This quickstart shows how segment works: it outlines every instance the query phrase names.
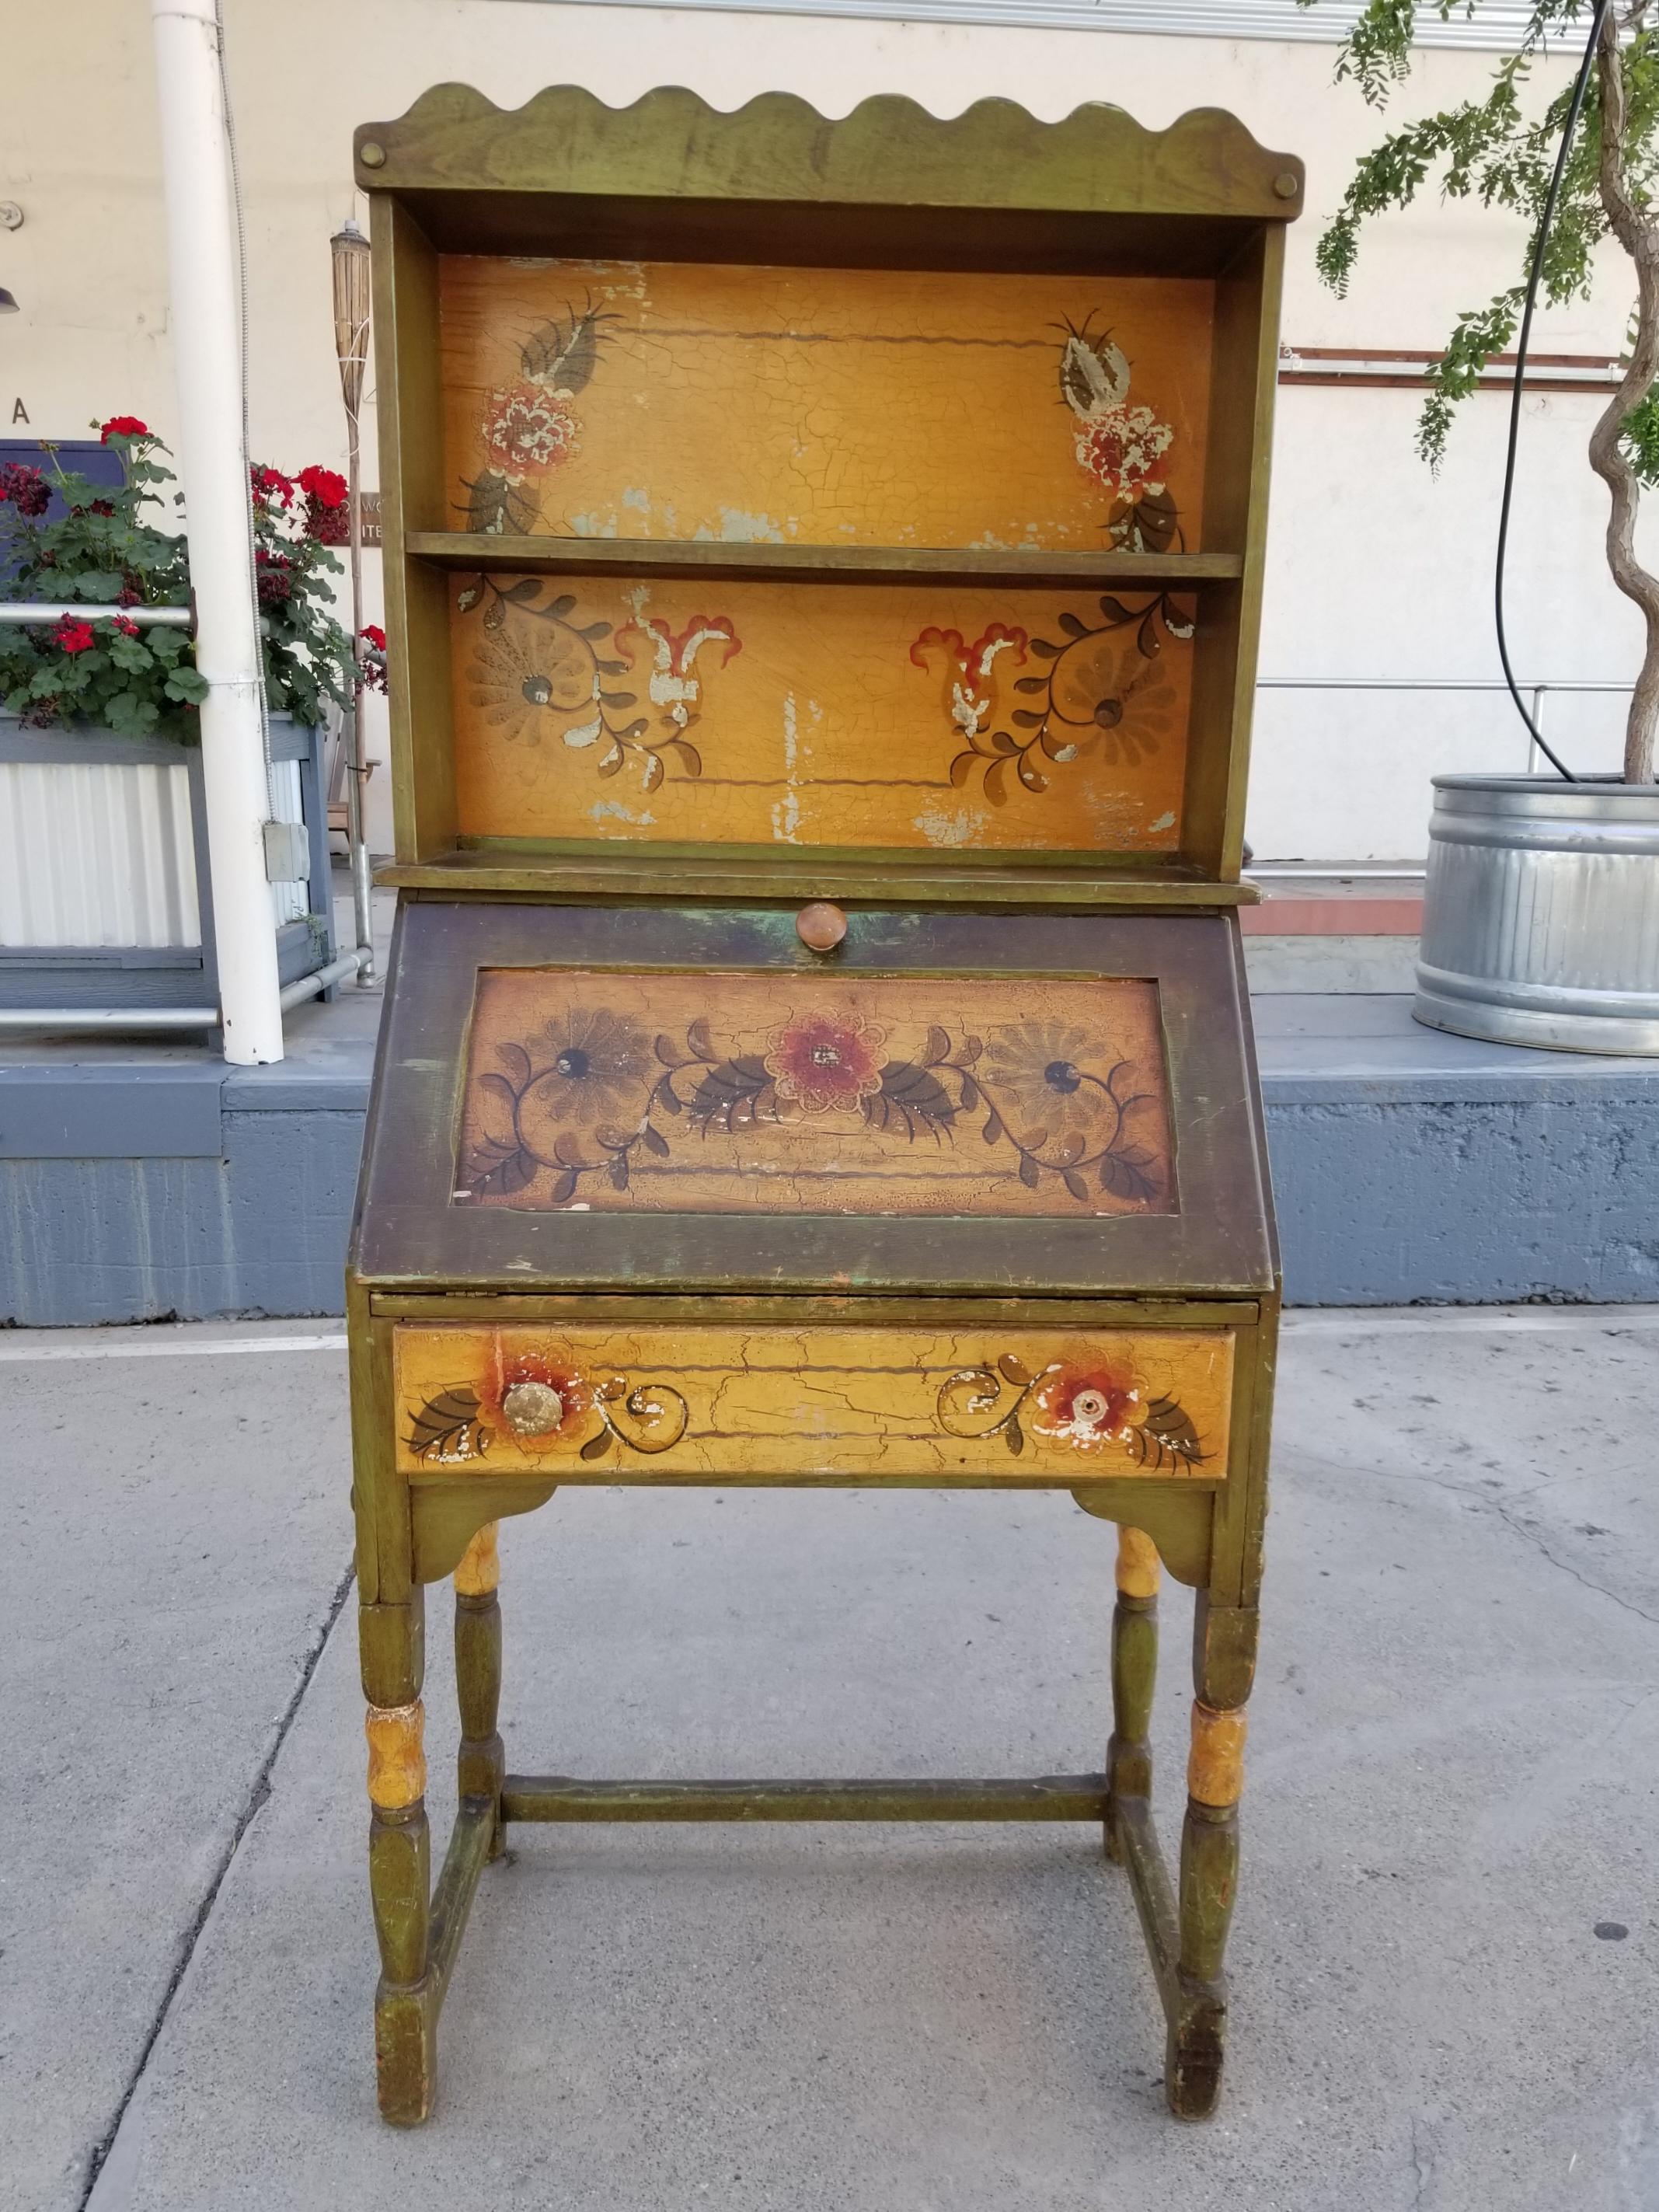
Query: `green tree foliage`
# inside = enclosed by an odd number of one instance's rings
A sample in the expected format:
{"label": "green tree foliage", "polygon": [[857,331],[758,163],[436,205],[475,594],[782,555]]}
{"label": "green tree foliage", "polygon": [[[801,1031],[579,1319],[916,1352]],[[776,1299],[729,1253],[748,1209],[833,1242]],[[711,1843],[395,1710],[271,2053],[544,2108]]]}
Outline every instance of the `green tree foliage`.
{"label": "green tree foliage", "polygon": [[[1522,101],[1540,52],[1580,52],[1594,14],[1592,0],[1537,0],[1517,52],[1502,59],[1486,98],[1465,102],[1392,132],[1364,157],[1316,252],[1320,275],[1338,294],[1346,294],[1358,256],[1361,229],[1370,217],[1409,205],[1431,181],[1449,198],[1474,199],[1519,214],[1530,226],[1522,281],[1460,315],[1437,365],[1419,426],[1418,449],[1436,466],[1443,456],[1456,404],[1475,388],[1485,364],[1514,343],[1541,212],[1571,100],[1570,84],[1529,117]],[[1589,295],[1595,247],[1613,234],[1598,191],[1601,111],[1599,72],[1594,75],[1567,164],[1541,275],[1540,299],[1553,306]],[[1336,76],[1356,84],[1369,105],[1380,109],[1410,71],[1412,40],[1419,15],[1474,16],[1481,0],[1371,0],[1340,51]],[[1622,60],[1628,108],[1625,146],[1628,181],[1640,204],[1648,205],[1659,166],[1659,40],[1644,21],[1647,7],[1626,8]],[[1644,483],[1659,483],[1659,410],[1650,392],[1627,422],[1627,447]]]}
{"label": "green tree foliage", "polygon": [[[1641,608],[1648,625],[1648,647],[1632,704],[1625,760],[1627,781],[1650,780],[1659,718],[1659,582],[1639,565],[1632,542],[1638,486],[1659,484],[1659,33],[1649,20],[1659,0],[1613,0],[1600,33],[1584,103],[1569,149],[1540,273],[1540,302],[1554,306],[1589,296],[1597,246],[1613,239],[1632,261],[1635,295],[1620,386],[1589,441],[1591,464],[1610,489],[1607,558],[1616,584]],[[1437,468],[1458,405],[1476,386],[1489,360],[1513,347],[1563,133],[1572,108],[1572,82],[1540,103],[1526,99],[1541,55],[1582,57],[1597,15],[1594,0],[1535,0],[1516,50],[1500,61],[1486,94],[1390,131],[1360,162],[1316,251],[1320,276],[1340,294],[1346,294],[1366,222],[1412,203],[1431,184],[1445,197],[1503,209],[1523,219],[1529,233],[1518,282],[1460,315],[1436,364],[1417,431],[1418,450]],[[1474,18],[1483,0],[1370,0],[1341,47],[1336,73],[1379,110],[1409,73],[1419,16]]]}

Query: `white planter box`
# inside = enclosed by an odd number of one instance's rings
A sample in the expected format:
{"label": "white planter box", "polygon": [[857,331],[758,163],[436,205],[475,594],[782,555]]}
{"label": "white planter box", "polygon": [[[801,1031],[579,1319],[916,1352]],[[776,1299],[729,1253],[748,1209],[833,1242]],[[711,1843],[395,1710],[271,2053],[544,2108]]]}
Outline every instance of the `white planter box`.
{"label": "white planter box", "polygon": [[[100,732],[27,731],[0,717],[0,1006],[82,1007],[216,1002],[198,749],[164,740],[125,740]],[[311,880],[270,886],[283,981],[287,982],[333,957],[325,807],[315,735],[283,718],[272,719],[272,817],[307,825]]]}

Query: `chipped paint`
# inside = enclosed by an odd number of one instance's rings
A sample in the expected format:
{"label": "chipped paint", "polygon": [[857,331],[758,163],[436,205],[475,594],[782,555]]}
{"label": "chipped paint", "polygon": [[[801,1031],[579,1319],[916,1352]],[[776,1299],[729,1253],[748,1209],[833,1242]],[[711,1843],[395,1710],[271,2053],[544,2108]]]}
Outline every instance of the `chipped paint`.
{"label": "chipped paint", "polygon": [[937,848],[959,848],[967,845],[985,825],[988,818],[983,810],[963,806],[951,811],[938,806],[927,807],[914,817],[914,825],[931,846]]}
{"label": "chipped paint", "polygon": [[638,827],[654,827],[655,817],[648,809],[636,812],[624,802],[615,800],[597,800],[589,810],[591,818],[596,822],[614,819]]}

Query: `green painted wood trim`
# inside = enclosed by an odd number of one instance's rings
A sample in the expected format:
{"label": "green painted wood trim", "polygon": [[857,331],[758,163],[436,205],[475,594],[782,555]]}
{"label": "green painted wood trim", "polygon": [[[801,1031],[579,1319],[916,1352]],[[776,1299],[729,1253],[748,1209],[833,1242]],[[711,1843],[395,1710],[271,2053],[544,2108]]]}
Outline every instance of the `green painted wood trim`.
{"label": "green painted wood trim", "polygon": [[521,570],[605,575],[644,574],[658,577],[823,583],[910,583],[920,578],[969,585],[1001,584],[1015,588],[1079,587],[1108,582],[1185,585],[1237,579],[1244,571],[1243,554],[1224,552],[1158,555],[1091,550],[1079,552],[765,544],[565,538],[547,534],[517,536],[441,532],[410,533],[404,543],[409,555],[455,570]]}
{"label": "green painted wood trim", "polygon": [[1218,109],[1190,110],[1162,131],[1147,131],[1121,108],[1092,101],[1048,124],[1007,100],[988,99],[945,120],[901,95],[873,96],[841,119],[827,118],[796,95],[770,92],[724,113],[685,88],[656,88],[626,108],[611,108],[580,86],[549,87],[514,110],[501,110],[476,88],[450,82],[427,90],[402,118],[363,125],[354,136],[357,186],[372,192],[447,190],[1079,211],[1289,222],[1301,211],[1304,173],[1298,160],[1261,147],[1239,120]]}
{"label": "green painted wood trim", "polygon": [[943,864],[925,849],[912,856],[890,848],[846,854],[836,849],[758,855],[752,848],[680,848],[619,842],[613,847],[568,843],[526,848],[509,843],[455,850],[437,860],[388,863],[374,872],[376,886],[434,894],[445,901],[461,894],[487,893],[551,902],[636,902],[661,905],[776,900],[795,904],[830,895],[848,908],[864,903],[948,906],[982,902],[1088,912],[1133,908],[1155,912],[1207,912],[1260,902],[1261,892],[1250,883],[1220,884],[1200,878],[1120,872],[1085,854],[1077,866],[1033,855],[1028,866],[1013,865],[1024,856],[988,855],[979,864],[957,860]]}
{"label": "green painted wood trim", "polygon": [[1097,1773],[1005,1779],[874,1780],[585,1781],[555,1776],[507,1776],[502,1799],[502,1817],[508,1822],[599,1822],[1018,1820],[1097,1821],[1105,1815],[1106,1777]]}

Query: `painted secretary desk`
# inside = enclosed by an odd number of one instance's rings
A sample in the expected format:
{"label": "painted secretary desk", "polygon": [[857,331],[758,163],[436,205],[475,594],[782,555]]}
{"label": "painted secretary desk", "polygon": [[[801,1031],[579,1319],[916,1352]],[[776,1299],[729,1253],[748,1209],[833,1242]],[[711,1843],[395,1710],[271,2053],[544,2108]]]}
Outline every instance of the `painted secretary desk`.
{"label": "painted secretary desk", "polygon": [[[884,97],[835,122],[782,95],[725,114],[670,89],[620,112],[560,88],[509,113],[448,86],[356,136],[356,179],[371,198],[400,904],[349,1278],[381,2112],[413,2123],[432,2108],[437,2019],[480,1874],[513,1821],[746,1819],[1097,1820],[1133,1885],[1167,2018],[1170,2108],[1204,2115],[1218,2089],[1246,1701],[1254,1664],[1278,1285],[1237,913],[1285,224],[1300,208],[1301,168],[1212,111],[1153,134],[1102,105],[1051,125],[996,100],[945,122]],[[575,1484],[915,1485],[1061,1490],[1118,1531],[1111,1739],[1103,1773],[980,1781],[588,1782],[507,1772],[500,1735],[496,1523]],[[1160,1567],[1196,1592],[1191,1757],[1177,1879],[1167,1875],[1151,1820],[1148,1736]],[[460,1712],[459,1815],[434,1887],[423,1801],[422,1590],[453,1575]]]}

